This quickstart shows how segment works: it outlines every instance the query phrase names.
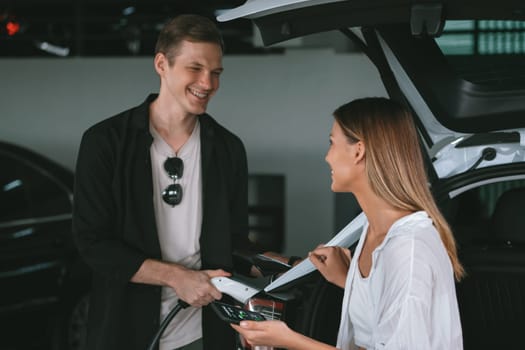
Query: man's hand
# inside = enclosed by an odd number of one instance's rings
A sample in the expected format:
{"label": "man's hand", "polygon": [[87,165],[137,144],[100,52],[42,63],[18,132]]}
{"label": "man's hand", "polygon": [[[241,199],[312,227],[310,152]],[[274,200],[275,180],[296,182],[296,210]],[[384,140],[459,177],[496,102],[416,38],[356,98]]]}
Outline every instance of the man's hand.
{"label": "man's hand", "polygon": [[211,278],[216,277],[229,277],[231,274],[221,269],[215,270],[192,270],[178,264],[165,262],[152,259],[146,259],[139,269],[131,279],[131,282],[165,286],[173,288],[180,299],[193,306],[200,307],[208,304],[214,300],[218,300],[222,297],[222,293],[211,283]]}
{"label": "man's hand", "polygon": [[227,277],[232,274],[222,270],[205,270],[199,271],[186,269],[178,272],[177,279],[173,281],[170,285],[175,291],[178,297],[192,306],[199,307],[204,306],[215,300],[218,300],[222,298],[222,294],[211,282],[211,278],[216,277]]}

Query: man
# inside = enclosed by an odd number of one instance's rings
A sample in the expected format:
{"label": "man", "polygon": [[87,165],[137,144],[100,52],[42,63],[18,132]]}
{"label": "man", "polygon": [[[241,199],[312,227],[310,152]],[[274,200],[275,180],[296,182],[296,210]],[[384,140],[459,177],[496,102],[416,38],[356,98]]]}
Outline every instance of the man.
{"label": "man", "polygon": [[87,349],[146,349],[163,319],[180,299],[191,305],[177,314],[160,339],[160,349],[234,349],[235,335],[228,325],[203,306],[222,296],[209,280],[216,276],[228,276],[233,266],[232,250],[247,247],[247,169],[245,149],[240,139],[220,125],[205,113],[209,101],[218,89],[222,66],[223,43],[218,29],[211,20],[197,15],[180,15],[168,23],[161,32],[157,41],[154,67],[160,78],[160,93],[150,95],[142,104],[103,121],[88,129],[83,136],[77,160],[73,228],[80,253],[93,270],[93,288],[90,302]]}

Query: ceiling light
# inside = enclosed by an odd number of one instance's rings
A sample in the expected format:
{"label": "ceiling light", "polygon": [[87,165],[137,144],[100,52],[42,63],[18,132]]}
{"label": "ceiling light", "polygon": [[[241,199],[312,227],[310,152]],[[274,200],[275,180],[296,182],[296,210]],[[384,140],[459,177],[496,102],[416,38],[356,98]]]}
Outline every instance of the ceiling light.
{"label": "ceiling light", "polygon": [[20,25],[18,22],[14,21],[8,21],[5,26],[7,33],[10,36],[12,36],[16,34],[20,31]]}
{"label": "ceiling light", "polygon": [[35,44],[37,47],[43,51],[47,52],[54,55],[64,57],[69,55],[70,51],[70,49],[66,47],[62,47],[55,45],[49,43],[45,41],[36,41]]}

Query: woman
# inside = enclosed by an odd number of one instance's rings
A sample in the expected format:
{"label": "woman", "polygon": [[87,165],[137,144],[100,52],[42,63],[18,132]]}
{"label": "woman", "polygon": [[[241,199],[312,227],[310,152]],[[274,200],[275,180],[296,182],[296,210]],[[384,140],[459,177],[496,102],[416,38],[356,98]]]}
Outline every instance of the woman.
{"label": "woman", "polygon": [[[345,289],[337,345],[338,349],[445,349],[449,350],[462,349],[462,334],[455,292],[454,277],[458,280],[463,276],[463,269],[457,257],[454,239],[450,229],[436,205],[430,192],[416,130],[410,113],[399,104],[384,98],[366,98],[353,101],[338,108],[334,113],[335,120],[330,135],[330,147],[326,157],[332,173],[331,189],[335,192],[353,192],[367,218],[362,234],[352,258],[348,249],[336,247],[319,247],[309,254],[311,261],[328,281]],[[324,344],[293,331],[282,321],[247,322],[233,326],[251,345],[266,345],[291,349],[333,349],[331,345]]]}

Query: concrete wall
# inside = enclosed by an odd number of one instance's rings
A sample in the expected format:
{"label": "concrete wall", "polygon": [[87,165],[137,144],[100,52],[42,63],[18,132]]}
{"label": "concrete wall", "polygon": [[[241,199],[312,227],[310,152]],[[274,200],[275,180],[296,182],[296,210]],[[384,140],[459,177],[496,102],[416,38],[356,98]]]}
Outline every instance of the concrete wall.
{"label": "concrete wall", "polygon": [[[332,121],[331,112],[339,105],[357,97],[370,96],[384,96],[385,92],[375,69],[362,54],[337,54],[330,50],[298,50],[281,55],[255,56],[226,56],[220,90],[209,106],[209,113],[244,140],[248,154],[249,169],[251,173],[277,173],[286,175],[286,254],[303,255],[319,243],[327,241],[334,233],[334,197],[330,190],[329,170],[324,160]],[[48,59],[0,59],[0,103],[1,107],[0,140],[9,141],[34,149],[73,169],[81,134],[85,129],[96,122],[142,102],[148,93],[158,91],[158,80],[149,58],[92,58]]]}

